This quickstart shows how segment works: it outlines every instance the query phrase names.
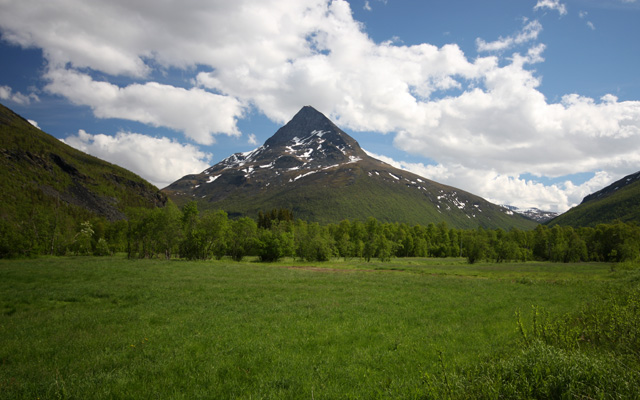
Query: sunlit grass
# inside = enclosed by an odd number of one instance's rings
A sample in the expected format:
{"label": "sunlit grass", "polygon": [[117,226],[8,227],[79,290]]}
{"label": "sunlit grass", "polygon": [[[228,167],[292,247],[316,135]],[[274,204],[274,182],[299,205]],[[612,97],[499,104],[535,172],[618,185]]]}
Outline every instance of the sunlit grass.
{"label": "sunlit grass", "polygon": [[70,258],[0,261],[0,397],[11,398],[330,398],[413,398],[426,394],[424,376],[441,370],[440,351],[448,368],[463,367],[495,354],[509,354],[518,339],[514,311],[539,306],[551,312],[564,313],[576,308],[615,276],[605,264],[480,264],[470,267],[461,260],[407,259],[383,263],[335,260],[317,265],[288,260],[276,264],[132,260],[117,258]]}
{"label": "sunlit grass", "polygon": [[571,263],[535,262],[504,262],[500,263],[480,262],[470,265],[465,258],[397,258],[387,262],[375,261],[365,262],[355,259],[350,260],[334,259],[328,262],[319,264],[302,262],[291,259],[284,260],[277,266],[303,267],[331,269],[345,269],[406,272],[420,274],[467,277],[488,278],[503,280],[522,280],[543,281],[559,283],[578,280],[611,280],[615,275],[611,274],[613,264],[607,263]]}

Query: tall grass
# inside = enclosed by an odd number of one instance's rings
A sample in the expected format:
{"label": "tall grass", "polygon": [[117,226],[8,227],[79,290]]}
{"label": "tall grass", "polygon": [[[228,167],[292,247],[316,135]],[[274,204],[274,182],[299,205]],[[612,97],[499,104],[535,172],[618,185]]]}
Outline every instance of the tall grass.
{"label": "tall grass", "polygon": [[431,397],[489,399],[500,398],[523,399],[640,399],[640,293],[639,274],[635,272],[607,287],[602,293],[594,293],[594,298],[571,313],[559,314],[533,305],[530,318],[527,323],[518,309],[516,313],[515,322],[520,338],[519,352],[505,357],[492,357],[482,362],[448,374],[443,366],[439,374],[426,377]]}
{"label": "tall grass", "polygon": [[[524,263],[503,270],[507,280],[494,271],[478,275],[477,265],[467,271],[460,265],[428,265],[418,259],[391,263],[397,270],[376,270],[369,264],[340,261],[321,265],[285,263],[264,265],[257,263],[161,261],[71,257],[30,260],[0,261],[0,398],[166,398],[175,399],[214,398],[423,398],[432,395],[453,395],[467,386],[460,372],[491,357],[520,357],[522,340],[515,328],[514,313],[536,304],[554,315],[563,315],[585,303],[593,292],[601,291],[613,274],[606,268],[594,270],[592,265],[564,266],[575,271],[569,284],[536,278],[536,271],[522,272],[535,284],[523,284],[511,278]],[[443,392],[439,379],[444,370],[450,378]],[[446,272],[425,273],[430,268]],[[526,353],[531,360],[538,353]]]}

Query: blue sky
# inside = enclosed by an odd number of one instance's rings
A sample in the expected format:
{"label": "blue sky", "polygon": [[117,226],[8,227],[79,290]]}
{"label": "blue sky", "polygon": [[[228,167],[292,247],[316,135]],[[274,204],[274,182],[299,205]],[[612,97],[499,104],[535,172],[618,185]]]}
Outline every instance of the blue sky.
{"label": "blue sky", "polygon": [[162,188],[189,173],[197,173],[233,153],[249,151],[265,141],[304,105],[313,105],[349,133],[371,154],[399,167],[479,195],[497,203],[562,212],[581,201],[584,196],[640,168],[640,0],[430,0],[271,0],[159,2],[148,0],[2,0],[0,8],[0,102],[72,146],[128,168]]}

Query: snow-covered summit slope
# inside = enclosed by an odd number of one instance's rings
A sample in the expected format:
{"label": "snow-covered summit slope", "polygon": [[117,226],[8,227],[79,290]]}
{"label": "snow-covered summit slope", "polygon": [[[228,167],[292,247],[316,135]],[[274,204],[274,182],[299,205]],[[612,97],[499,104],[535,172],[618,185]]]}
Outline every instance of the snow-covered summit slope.
{"label": "snow-covered summit slope", "polygon": [[510,211],[471,194],[393,167],[366,154],[356,141],[314,108],[308,106],[301,109],[293,118],[262,145],[250,152],[234,154],[199,174],[185,176],[163,190],[177,203],[182,204],[191,200],[198,201],[200,209],[223,209],[233,215],[244,215],[255,217],[259,211],[267,211],[273,208],[288,208],[294,210],[295,217],[320,222],[338,222],[343,219],[365,219],[370,216],[385,221],[427,224],[445,221],[456,227],[532,227],[535,223],[518,215],[511,215]]}
{"label": "snow-covered summit slope", "polygon": [[534,207],[530,208],[519,208],[514,206],[506,205],[502,205],[507,209],[540,223],[544,223],[558,216],[559,214],[554,212],[546,211]]}

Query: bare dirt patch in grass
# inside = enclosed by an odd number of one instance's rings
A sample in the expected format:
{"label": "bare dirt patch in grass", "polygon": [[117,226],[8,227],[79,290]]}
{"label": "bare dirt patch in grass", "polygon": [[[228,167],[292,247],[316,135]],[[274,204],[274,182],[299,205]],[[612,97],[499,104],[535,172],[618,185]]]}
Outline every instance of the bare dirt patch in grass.
{"label": "bare dirt patch in grass", "polygon": [[[365,271],[367,270],[361,270],[347,269],[329,268],[313,266],[283,266],[283,268],[289,269],[300,270],[304,270],[320,272],[348,272]],[[372,271],[373,270],[369,270],[367,271]]]}

